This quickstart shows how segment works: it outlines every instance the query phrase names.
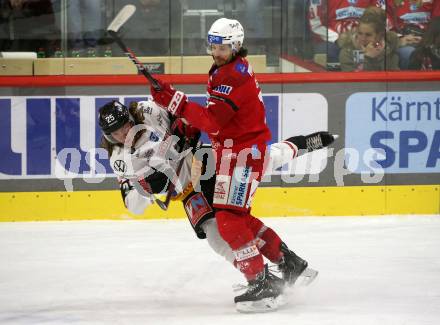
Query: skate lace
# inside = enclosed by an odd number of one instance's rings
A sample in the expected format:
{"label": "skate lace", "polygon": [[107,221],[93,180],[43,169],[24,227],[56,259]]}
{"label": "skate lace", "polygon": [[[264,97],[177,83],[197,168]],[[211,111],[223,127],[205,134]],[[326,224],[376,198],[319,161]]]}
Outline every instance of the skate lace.
{"label": "skate lace", "polygon": [[311,151],[323,148],[322,140],[320,135],[318,134],[316,135],[311,137],[307,137],[306,140],[306,144],[308,151]]}

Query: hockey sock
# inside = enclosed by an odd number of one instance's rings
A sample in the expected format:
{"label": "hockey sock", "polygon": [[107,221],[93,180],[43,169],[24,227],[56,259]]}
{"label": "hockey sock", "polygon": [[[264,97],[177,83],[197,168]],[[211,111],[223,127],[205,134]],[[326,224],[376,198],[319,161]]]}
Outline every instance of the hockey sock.
{"label": "hockey sock", "polygon": [[235,261],[234,265],[245,275],[248,280],[254,279],[264,268],[263,258],[255,242],[255,236],[248,223],[249,214],[237,211],[224,209],[216,211],[216,218],[220,236],[229,244],[235,256]]}
{"label": "hockey sock", "polygon": [[252,242],[241,248],[233,251],[236,258],[235,262],[236,266],[245,276],[247,280],[254,280],[257,276],[259,274],[263,271],[264,267],[264,263],[263,258],[258,249],[256,245]]}
{"label": "hockey sock", "polygon": [[280,249],[280,245],[282,241],[275,231],[270,228],[266,227],[264,231],[258,238],[265,243],[260,248],[261,253],[273,263],[278,263],[281,259],[283,255]]}
{"label": "hockey sock", "polygon": [[268,227],[259,219],[249,215],[248,220],[248,226],[253,232],[256,239],[256,243],[261,253],[273,263],[278,263],[283,255],[280,249],[281,239],[275,231]]}

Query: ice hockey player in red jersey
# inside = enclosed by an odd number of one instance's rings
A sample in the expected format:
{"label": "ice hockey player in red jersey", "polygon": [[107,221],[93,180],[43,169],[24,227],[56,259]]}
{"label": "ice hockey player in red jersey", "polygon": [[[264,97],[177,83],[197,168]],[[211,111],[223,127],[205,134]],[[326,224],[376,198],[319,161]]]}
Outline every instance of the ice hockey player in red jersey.
{"label": "ice hockey player in red jersey", "polygon": [[[248,287],[244,294],[237,296],[234,300],[238,311],[265,311],[276,308],[282,289],[278,280],[264,265],[263,255],[272,262],[277,264],[283,275],[284,280],[293,284],[300,275],[311,274],[313,279],[317,272],[307,268],[307,262],[293,253],[274,231],[250,213],[251,203],[266,166],[266,142],[272,137],[265,121],[265,111],[260,88],[251,67],[246,59],[247,51],[243,46],[244,32],[240,23],[236,20],[221,18],[214,22],[208,33],[208,50],[215,62],[209,72],[209,79],[207,87],[208,97],[205,107],[189,101],[184,93],[176,90],[168,84],[161,82],[159,91],[151,87],[150,91],[156,103],[175,116],[181,118],[190,125],[208,133],[212,144],[215,158],[216,178],[213,201],[218,229],[221,236],[230,246],[235,256],[236,266],[245,276],[248,281]],[[335,140],[331,134],[321,132],[296,139],[297,146],[288,141],[286,145],[291,146],[294,153],[302,149],[313,150],[326,146]]]}

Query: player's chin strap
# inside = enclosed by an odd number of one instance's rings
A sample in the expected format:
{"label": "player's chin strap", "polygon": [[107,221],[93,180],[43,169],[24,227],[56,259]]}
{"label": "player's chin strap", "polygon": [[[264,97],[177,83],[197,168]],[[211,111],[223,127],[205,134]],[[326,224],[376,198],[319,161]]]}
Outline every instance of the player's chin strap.
{"label": "player's chin strap", "polygon": [[110,134],[103,133],[104,138],[112,144],[119,144],[119,142]]}

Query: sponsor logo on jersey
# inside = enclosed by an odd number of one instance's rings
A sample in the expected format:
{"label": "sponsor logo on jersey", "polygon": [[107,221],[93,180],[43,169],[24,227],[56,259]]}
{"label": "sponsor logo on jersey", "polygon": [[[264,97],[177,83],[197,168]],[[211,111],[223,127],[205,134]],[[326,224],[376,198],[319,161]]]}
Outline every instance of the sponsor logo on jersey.
{"label": "sponsor logo on jersey", "polygon": [[237,167],[234,169],[230,191],[231,195],[230,195],[228,200],[228,204],[240,207],[245,207],[247,199],[247,196],[249,188],[249,182],[252,170],[252,167]]}
{"label": "sponsor logo on jersey", "polygon": [[233,251],[234,254],[236,259],[238,262],[249,259],[251,258],[259,255],[259,251],[256,245],[251,245],[253,246],[248,246],[242,249]]}
{"label": "sponsor logo on jersey", "polygon": [[230,86],[224,85],[220,85],[216,87],[212,90],[215,92],[227,95],[229,95],[233,88]]}
{"label": "sponsor logo on jersey", "polygon": [[127,171],[127,167],[126,163],[122,160],[116,160],[113,165],[113,169],[118,172],[122,173],[122,174],[126,172]]}
{"label": "sponsor logo on jersey", "polygon": [[225,175],[218,175],[216,178],[216,182],[214,192],[214,196],[213,200],[214,204],[223,204],[221,205],[227,204],[227,201],[229,192],[229,188],[231,180],[231,176]]}
{"label": "sponsor logo on jersey", "polygon": [[198,224],[203,217],[204,216],[212,211],[211,207],[202,193],[198,193],[194,195],[185,203],[185,209],[188,215],[189,219],[191,223],[194,227]]}
{"label": "sponsor logo on jersey", "polygon": [[142,108],[143,113],[145,114],[152,115],[152,110],[154,109],[150,106],[148,106],[144,105]]}
{"label": "sponsor logo on jersey", "polygon": [[167,110],[172,114],[174,115],[181,102],[185,98],[183,92],[179,91],[176,91],[173,96],[170,102]]}

